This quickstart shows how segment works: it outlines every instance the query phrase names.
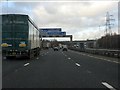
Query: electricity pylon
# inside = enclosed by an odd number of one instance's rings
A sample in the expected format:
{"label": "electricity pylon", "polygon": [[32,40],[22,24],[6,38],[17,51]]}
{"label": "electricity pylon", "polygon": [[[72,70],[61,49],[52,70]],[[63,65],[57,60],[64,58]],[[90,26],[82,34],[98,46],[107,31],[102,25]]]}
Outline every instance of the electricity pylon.
{"label": "electricity pylon", "polygon": [[112,34],[112,30],[111,29],[112,25],[113,25],[115,24],[111,23],[111,21],[115,21],[116,20],[112,18],[113,16],[114,15],[110,15],[108,11],[106,14],[106,24],[105,22],[106,28],[106,32],[105,30],[106,36],[108,34]]}

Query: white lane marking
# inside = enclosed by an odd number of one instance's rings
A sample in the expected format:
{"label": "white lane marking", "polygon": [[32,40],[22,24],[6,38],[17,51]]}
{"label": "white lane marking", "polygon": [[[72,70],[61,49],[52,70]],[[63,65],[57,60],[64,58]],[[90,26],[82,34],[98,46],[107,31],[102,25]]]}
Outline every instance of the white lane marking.
{"label": "white lane marking", "polygon": [[106,59],[97,57],[93,57],[93,58],[100,59],[105,61],[117,63],[118,65],[119,62]]}
{"label": "white lane marking", "polygon": [[38,57],[35,59],[40,59]]}
{"label": "white lane marking", "polygon": [[72,58],[67,58],[70,59]]}
{"label": "white lane marking", "polygon": [[63,55],[66,56],[68,55]]}
{"label": "white lane marking", "polygon": [[19,71],[17,70],[16,68],[15,72]]}
{"label": "white lane marking", "polygon": [[44,54],[41,55],[44,56]]}
{"label": "white lane marking", "polygon": [[26,66],[30,64],[31,63],[28,63],[24,64],[24,66]]}
{"label": "white lane marking", "polygon": [[76,63],[74,63],[78,66],[80,66],[80,64]]}
{"label": "white lane marking", "polygon": [[110,60],[106,59],[93,56],[86,54],[79,53],[77,52],[72,51],[70,52],[76,53],[81,55],[85,55],[83,56],[87,55],[86,56],[94,58],[99,59],[110,62],[117,63],[117,64],[120,63],[120,62]]}
{"label": "white lane marking", "polygon": [[105,82],[102,82],[102,84],[111,90],[117,90],[114,88],[109,84]]}
{"label": "white lane marking", "polygon": [[118,63],[120,62],[114,61],[112,62],[117,63]]}
{"label": "white lane marking", "polygon": [[64,56],[68,56],[67,55],[63,53]]}
{"label": "white lane marking", "polygon": [[93,73],[91,71],[88,70],[85,72],[89,73]]}
{"label": "white lane marking", "polygon": [[3,59],[6,59],[6,57],[3,57]]}

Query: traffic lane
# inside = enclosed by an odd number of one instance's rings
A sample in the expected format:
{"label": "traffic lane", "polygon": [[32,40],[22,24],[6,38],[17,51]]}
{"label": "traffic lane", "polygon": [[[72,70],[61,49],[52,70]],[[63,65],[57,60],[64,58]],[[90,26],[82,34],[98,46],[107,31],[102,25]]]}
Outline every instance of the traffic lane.
{"label": "traffic lane", "polygon": [[29,60],[28,62],[28,59],[3,59],[2,62],[2,75],[3,77],[10,74],[11,73],[18,69],[19,69],[25,65],[23,64],[25,64],[31,61]]}
{"label": "traffic lane", "polygon": [[79,54],[75,53],[71,51],[69,53],[71,54],[69,54],[70,56],[73,55],[72,58],[74,58],[74,61],[80,63],[83,68],[87,69],[92,73],[96,75],[101,81],[102,82],[108,82],[114,86],[114,87],[119,88],[118,75],[119,75],[118,72],[118,64],[114,63],[115,62],[110,62],[103,60],[94,58],[94,55],[92,58],[90,55],[90,58],[88,54],[88,56]]}
{"label": "traffic lane", "polygon": [[47,49],[43,49],[40,51],[40,55],[43,55],[49,53],[49,50],[51,50],[51,48]]}
{"label": "traffic lane", "polygon": [[72,61],[67,58],[69,57],[64,56],[62,52],[60,51],[56,51],[50,50],[50,52],[43,56],[40,56],[38,60],[34,60],[32,63],[25,67],[21,69],[16,72],[10,74],[10,75],[3,78],[3,88],[38,88],[104,88],[99,82],[97,78],[93,75],[86,73],[83,68],[78,68]]}
{"label": "traffic lane", "polygon": [[115,63],[120,64],[120,63],[119,59],[114,57],[110,57],[102,55],[93,54],[89,53],[76,51],[70,50],[70,51],[81,54],[81,55],[85,55],[90,57],[94,56],[92,57],[103,60],[110,62],[111,62]]}
{"label": "traffic lane", "polygon": [[[23,57],[16,58],[6,59],[3,57],[2,60],[2,75],[3,77],[10,74],[11,73],[12,73],[18,70],[19,69],[20,69],[25,66],[29,63],[32,63],[34,59],[38,58],[36,57],[34,58],[30,60],[31,59],[27,59]],[[48,50],[41,50],[40,55],[44,55],[44,54],[48,53]]]}
{"label": "traffic lane", "polygon": [[65,55],[70,57],[72,61],[73,60],[75,63],[79,63],[84,70],[89,72],[89,73],[93,74],[98,78],[100,82],[107,82],[109,83],[116,88],[120,88],[120,86],[117,84],[119,84],[118,77],[119,73],[118,75],[118,65],[120,65],[113,62],[110,62],[103,60],[95,58],[93,57],[95,56],[90,56],[90,58],[88,54],[88,56],[86,55],[79,54],[79,52],[75,53],[75,51],[73,51],[69,50],[68,52],[64,52]]}
{"label": "traffic lane", "polygon": [[[3,86],[2,87],[4,88],[4,85],[6,86],[7,85],[9,86],[10,83],[11,86],[10,87],[13,87],[14,88],[14,85],[16,88],[21,88],[16,86],[17,83],[19,83],[19,80],[18,79],[21,79],[22,81],[20,83],[22,83],[20,84],[21,85],[21,84],[25,84],[26,85],[24,82],[24,80],[26,78],[20,76],[21,75],[21,73],[24,74],[24,72],[21,72],[20,75],[16,75],[17,72],[21,71],[21,70],[23,70],[28,67],[28,66],[31,65],[31,63],[33,63],[43,56],[46,55],[46,50],[42,50],[41,55],[39,57],[34,58],[34,60],[30,60],[31,62],[28,64],[27,62],[26,64],[22,64],[22,66],[20,68],[16,68],[16,70],[13,70],[14,71],[5,76],[2,78],[3,80],[2,80],[2,84]],[[12,77],[14,77],[15,82],[17,82],[17,83],[14,83],[12,82],[14,80],[11,78],[11,75],[14,75]],[[8,81],[5,80],[6,77],[8,79]],[[8,82],[8,84],[3,84],[5,83]],[[27,73],[26,76],[29,77]],[[20,78],[18,76],[20,76]],[[7,87],[5,87],[6,89]],[[41,62],[42,63],[42,62]],[[24,76],[24,75],[23,75]],[[29,78],[28,78],[29,79]],[[29,80],[28,80],[29,81]]]}
{"label": "traffic lane", "polygon": [[[53,58],[52,58],[51,59],[51,54],[49,58],[47,55],[42,55],[44,56],[39,57],[39,62],[38,60],[33,62],[33,63],[28,66],[30,67],[27,67],[24,69],[23,70],[20,74],[25,73],[24,74],[23,76],[22,74],[22,76],[25,80],[24,81],[26,83],[27,83],[27,85],[25,84],[26,85],[24,86],[24,84],[22,85],[21,86],[21,82],[23,82],[23,80],[23,79],[18,80],[16,84],[18,85],[15,85],[15,87],[25,87],[27,86],[28,87],[34,87],[36,85],[38,85],[36,87],[39,87],[39,85],[36,84],[32,84],[28,81],[31,81],[35,83],[37,82],[40,83],[38,82],[42,81],[40,85],[42,88],[42,86],[46,87],[47,84],[47,86],[48,87],[50,87],[51,84],[50,84],[53,80],[44,80],[48,78],[47,77],[49,78],[50,79],[54,79],[54,77],[55,76],[51,75],[50,78],[49,77],[50,74],[52,74],[54,73],[52,71],[54,70],[54,66],[53,68],[55,62],[48,62],[49,60],[53,60]],[[26,68],[27,70],[28,68],[32,71],[28,72],[26,72]],[[3,85],[6,85],[4,83],[5,82],[8,82],[6,80],[3,80],[4,82],[3,81]],[[44,85],[41,85],[45,83],[45,81],[49,81]],[[60,52],[53,52],[51,53],[57,53],[57,54]],[[24,76],[25,74],[28,75],[31,75],[29,76]],[[42,80],[37,81],[39,78]],[[52,57],[54,56],[53,55],[55,54],[52,54]],[[15,76],[19,76],[19,74],[17,75]],[[8,80],[10,79],[8,76]],[[27,81],[26,79],[26,77],[28,79]],[[43,77],[44,79],[42,82]],[[43,72],[46,71],[47,70],[47,72]],[[29,73],[31,74],[26,74],[28,73]],[[48,76],[46,77],[46,76],[47,74]],[[20,82],[20,84],[17,83]],[[39,68],[39,72],[38,70]],[[12,77],[14,78],[14,76]],[[12,79],[14,80],[16,79]],[[9,85],[9,83],[7,84]],[[49,83],[48,85],[47,83]],[[13,86],[14,88],[14,84]],[[21,75],[20,77],[21,78]],[[30,84],[32,85],[29,85]],[[13,85],[10,85],[11,86]]]}

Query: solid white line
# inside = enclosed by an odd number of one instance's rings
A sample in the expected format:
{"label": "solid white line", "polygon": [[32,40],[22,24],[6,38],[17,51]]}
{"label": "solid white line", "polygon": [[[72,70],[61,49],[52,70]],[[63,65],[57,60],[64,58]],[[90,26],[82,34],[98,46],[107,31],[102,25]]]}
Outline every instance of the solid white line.
{"label": "solid white line", "polygon": [[92,56],[88,54],[84,54],[72,51],[74,53],[76,53],[82,55],[86,55],[86,56],[94,58],[99,59],[110,62],[114,63],[118,63],[116,64],[120,63],[120,62],[116,61],[109,60],[107,59],[101,58],[94,56]]}
{"label": "solid white line", "polygon": [[120,62],[114,61],[112,62],[117,63],[118,63]]}
{"label": "solid white line", "polygon": [[76,63],[74,63],[78,66],[80,66],[80,64]]}
{"label": "solid white line", "polygon": [[102,82],[102,84],[111,90],[116,90],[116,89],[112,87],[112,86],[105,82]]}
{"label": "solid white line", "polygon": [[31,63],[28,63],[24,64],[24,66],[26,66],[30,64]]}

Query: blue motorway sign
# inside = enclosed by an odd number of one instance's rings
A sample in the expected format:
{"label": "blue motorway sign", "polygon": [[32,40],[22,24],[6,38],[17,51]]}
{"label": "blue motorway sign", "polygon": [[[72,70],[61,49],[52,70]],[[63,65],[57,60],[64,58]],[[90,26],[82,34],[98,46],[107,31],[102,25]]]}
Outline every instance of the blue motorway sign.
{"label": "blue motorway sign", "polygon": [[44,29],[39,29],[43,32],[61,32],[61,28],[46,28]]}
{"label": "blue motorway sign", "polygon": [[62,32],[61,29],[62,28],[46,28],[44,29],[40,29],[42,36],[62,36],[66,35],[66,32]]}
{"label": "blue motorway sign", "polygon": [[47,35],[52,36],[60,35],[61,36],[66,35],[66,32],[47,32]]}

